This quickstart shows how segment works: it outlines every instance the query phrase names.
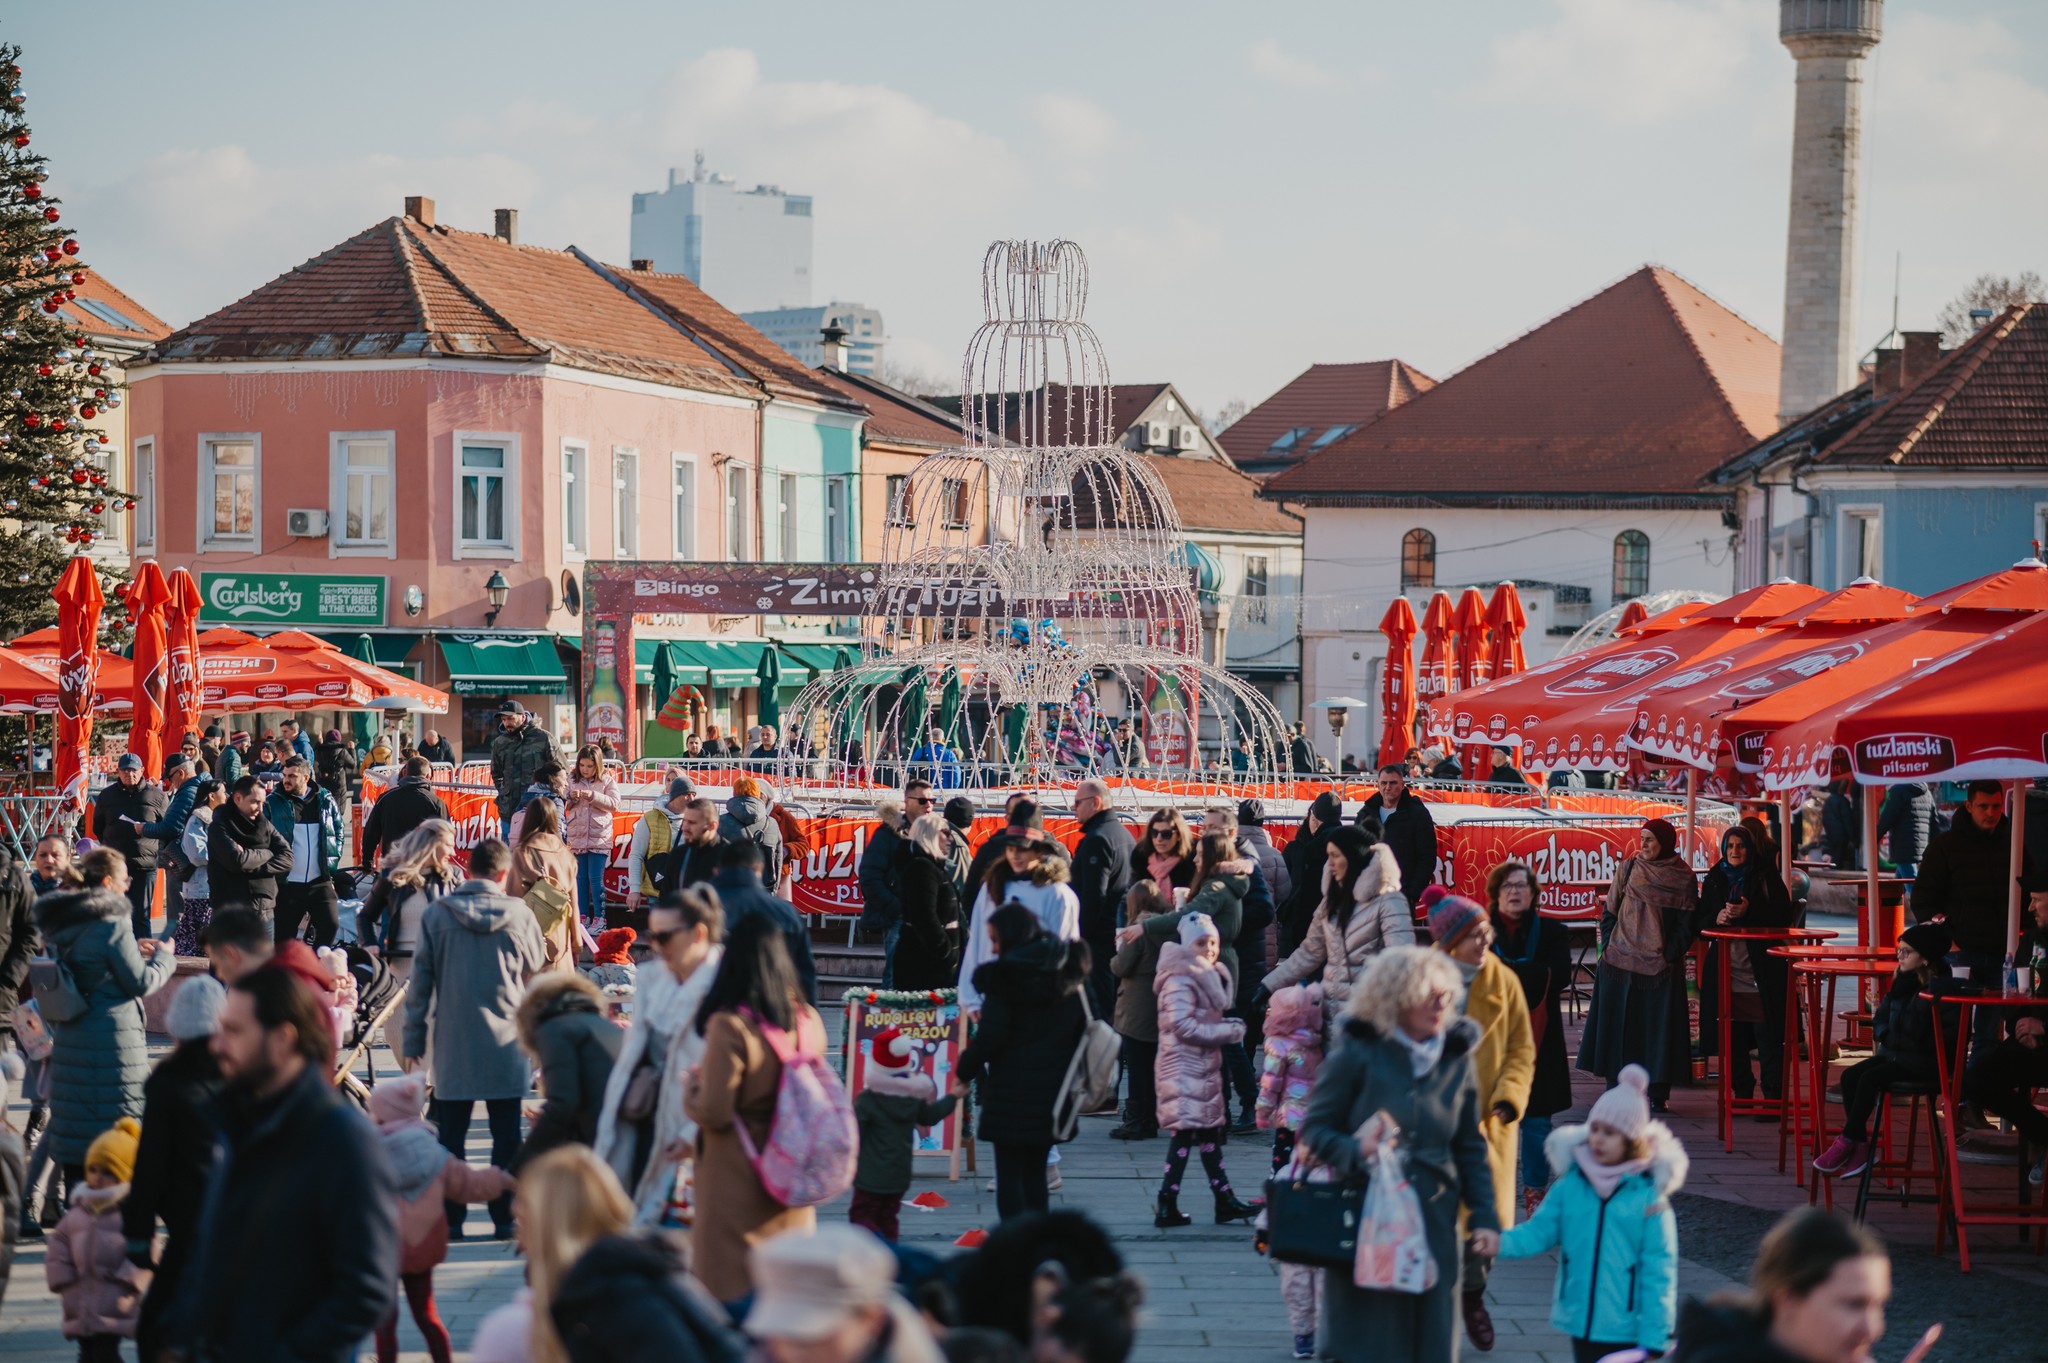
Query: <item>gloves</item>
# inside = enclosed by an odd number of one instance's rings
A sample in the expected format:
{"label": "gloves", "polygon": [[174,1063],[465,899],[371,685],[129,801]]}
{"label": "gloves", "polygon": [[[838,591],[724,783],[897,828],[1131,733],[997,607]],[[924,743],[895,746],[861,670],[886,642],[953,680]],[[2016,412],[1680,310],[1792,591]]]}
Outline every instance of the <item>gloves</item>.
{"label": "gloves", "polygon": [[1262,983],[1256,987],[1251,996],[1249,1006],[1254,1010],[1265,1008],[1272,997],[1272,992]]}

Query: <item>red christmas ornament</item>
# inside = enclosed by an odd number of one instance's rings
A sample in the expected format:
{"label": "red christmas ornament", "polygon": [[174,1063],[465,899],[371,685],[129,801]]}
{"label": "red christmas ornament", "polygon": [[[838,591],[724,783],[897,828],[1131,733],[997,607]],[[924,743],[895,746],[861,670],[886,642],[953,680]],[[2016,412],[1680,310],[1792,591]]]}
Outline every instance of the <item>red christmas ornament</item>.
{"label": "red christmas ornament", "polygon": [[25,197],[32,201],[40,199],[42,192],[39,184],[31,183],[24,188],[23,193]]}
{"label": "red christmas ornament", "polygon": [[96,377],[102,373],[102,367],[96,363],[88,365],[88,375]]}
{"label": "red christmas ornament", "polygon": [[82,271],[74,271],[71,276],[71,282],[74,284],[82,284],[85,280],[85,273]]}
{"label": "red christmas ornament", "polygon": [[88,404],[81,407],[79,414],[83,419],[92,419],[96,414],[96,409],[92,404]]}
{"label": "red christmas ornament", "polygon": [[102,514],[104,510],[104,502],[96,501],[89,505],[89,510],[92,514],[97,515]]}
{"label": "red christmas ornament", "polygon": [[30,141],[30,136],[26,133],[16,134],[14,140],[14,145],[18,147],[24,147],[28,145]]}
{"label": "red christmas ornament", "polygon": [[54,314],[57,310],[57,305],[55,301],[50,299],[45,299],[41,305],[42,310],[47,314]]}
{"label": "red christmas ornament", "polygon": [[41,423],[41,417],[37,414],[32,412],[25,415],[23,419],[26,426],[32,429],[38,427]]}
{"label": "red christmas ornament", "polygon": [[44,216],[47,222],[55,223],[60,220],[61,215],[59,210],[53,206],[44,209]]}
{"label": "red christmas ornament", "polygon": [[53,366],[46,363],[38,365],[38,373],[42,376],[50,376],[53,372]]}
{"label": "red christmas ornament", "polygon": [[79,530],[75,527],[69,527],[65,532],[65,538],[67,542],[75,543],[79,542]]}
{"label": "red christmas ornament", "polygon": [[84,485],[88,480],[88,475],[84,469],[74,469],[70,475],[71,481],[76,485]]}
{"label": "red christmas ornament", "polygon": [[90,546],[94,539],[94,535],[92,531],[88,530],[81,530],[79,533],[79,538],[78,542],[83,546]]}
{"label": "red christmas ornament", "polygon": [[65,419],[60,417],[52,417],[50,423],[52,431],[60,432],[66,429],[67,423]]}
{"label": "red christmas ornament", "polygon": [[879,998],[878,993],[870,992],[866,997],[866,1004],[873,1005],[879,1002]]}
{"label": "red christmas ornament", "polygon": [[82,333],[73,335],[71,339],[72,345],[76,347],[83,347],[86,342],[86,338]]}
{"label": "red christmas ornament", "polygon": [[62,259],[62,251],[58,248],[49,248],[44,253],[47,260],[53,263]]}
{"label": "red christmas ornament", "polygon": [[130,511],[134,510],[137,504],[136,498],[127,498],[123,504],[123,508]]}
{"label": "red christmas ornament", "polygon": [[76,255],[80,248],[76,239],[66,239],[62,244],[62,252],[67,255]]}
{"label": "red christmas ornament", "polygon": [[45,476],[39,476],[34,479],[35,485],[39,487],[47,487],[49,483],[49,479]]}

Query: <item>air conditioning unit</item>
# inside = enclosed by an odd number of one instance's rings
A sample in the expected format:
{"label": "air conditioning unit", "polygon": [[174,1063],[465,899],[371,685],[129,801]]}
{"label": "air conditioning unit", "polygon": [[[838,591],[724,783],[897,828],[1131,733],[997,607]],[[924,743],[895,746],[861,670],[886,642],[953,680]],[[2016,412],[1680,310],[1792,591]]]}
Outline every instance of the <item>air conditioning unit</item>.
{"label": "air conditioning unit", "polygon": [[328,534],[328,512],[323,509],[288,509],[287,514],[287,532],[289,536],[310,538],[323,537]]}
{"label": "air conditioning unit", "polygon": [[1195,450],[1201,448],[1201,437],[1199,427],[1192,424],[1183,424],[1178,427],[1176,433],[1175,448],[1182,450]]}
{"label": "air conditioning unit", "polygon": [[1144,444],[1147,449],[1164,449],[1170,447],[1169,423],[1157,421],[1150,421],[1145,424]]}

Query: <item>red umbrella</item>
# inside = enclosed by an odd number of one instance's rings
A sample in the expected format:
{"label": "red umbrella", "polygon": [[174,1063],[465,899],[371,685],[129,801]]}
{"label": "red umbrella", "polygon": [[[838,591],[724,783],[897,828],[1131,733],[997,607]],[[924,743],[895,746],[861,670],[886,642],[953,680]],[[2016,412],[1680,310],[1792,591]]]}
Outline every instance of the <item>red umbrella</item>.
{"label": "red umbrella", "polygon": [[1628,601],[1624,608],[1616,628],[1617,634],[1627,631],[1644,622],[1648,617],[1648,612],[1640,598]]}
{"label": "red umbrella", "polygon": [[168,644],[164,613],[170,594],[164,575],[154,560],[142,563],[123,594],[135,629],[130,719],[131,725],[128,751],[142,758],[145,773],[152,778],[161,772],[164,747],[162,730],[168,666]]}
{"label": "red umbrella", "polygon": [[1458,689],[1462,690],[1485,684],[1491,677],[1486,599],[1476,587],[1467,587],[1461,595],[1453,615],[1458,638]]}
{"label": "red umbrella", "polygon": [[1528,669],[1522,640],[1529,622],[1515,583],[1504,581],[1495,588],[1487,604],[1486,617],[1491,634],[1490,671],[1494,678],[1505,677]]}
{"label": "red umbrella", "polygon": [[1417,706],[1417,692],[1412,650],[1417,624],[1413,611],[1405,597],[1395,597],[1378,626],[1387,639],[1387,653],[1382,675],[1380,765],[1401,762],[1412,743]]}
{"label": "red umbrella", "polygon": [[168,658],[165,718],[161,730],[163,747],[167,751],[181,744],[186,733],[199,728],[201,686],[196,622],[203,602],[189,571],[179,566],[168,575],[167,630]]}
{"label": "red umbrella", "polygon": [[1424,645],[1417,673],[1418,702],[1431,708],[1430,726],[1433,733],[1438,724],[1437,712],[1452,689],[1456,663],[1454,608],[1448,593],[1440,591],[1432,596],[1425,610],[1421,623]]}
{"label": "red umbrella", "polygon": [[98,665],[97,630],[106,599],[89,556],[77,554],[69,562],[52,594],[59,605],[58,719],[53,763],[56,788],[66,806],[82,809],[85,803],[86,761],[90,741]]}

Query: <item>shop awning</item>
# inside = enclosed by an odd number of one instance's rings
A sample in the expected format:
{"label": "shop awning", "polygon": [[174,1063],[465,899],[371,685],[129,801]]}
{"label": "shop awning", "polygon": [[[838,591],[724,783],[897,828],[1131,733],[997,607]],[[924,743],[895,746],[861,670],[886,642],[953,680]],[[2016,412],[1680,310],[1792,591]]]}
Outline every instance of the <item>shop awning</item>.
{"label": "shop awning", "polygon": [[783,684],[785,689],[804,684],[813,677],[827,674],[834,670],[837,657],[842,648],[857,661],[859,657],[858,641],[851,641],[845,644],[786,643],[778,645],[785,661]]}
{"label": "shop awning", "polygon": [[436,637],[451,678],[449,688],[454,694],[566,694],[569,689],[552,636],[530,635],[446,634]]}
{"label": "shop awning", "polygon": [[360,635],[368,632],[375,648],[375,662],[380,667],[395,668],[403,665],[422,636],[418,632],[402,633],[381,633],[366,631],[319,631],[315,636],[352,655]]}
{"label": "shop awning", "polygon": [[733,641],[678,641],[681,660],[685,667],[702,667],[708,672],[708,685],[723,687],[746,687],[754,683],[763,645],[757,642]]}
{"label": "shop awning", "polygon": [[654,682],[653,669],[656,653],[664,645],[672,644],[676,646],[675,656],[671,660],[677,685],[705,685],[709,682],[708,669],[695,663],[684,651],[687,646],[681,640],[635,638],[636,665],[635,674],[637,684],[650,685]]}

